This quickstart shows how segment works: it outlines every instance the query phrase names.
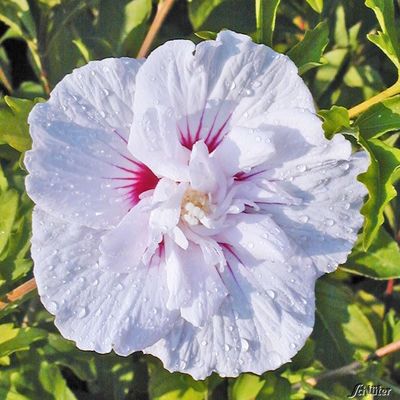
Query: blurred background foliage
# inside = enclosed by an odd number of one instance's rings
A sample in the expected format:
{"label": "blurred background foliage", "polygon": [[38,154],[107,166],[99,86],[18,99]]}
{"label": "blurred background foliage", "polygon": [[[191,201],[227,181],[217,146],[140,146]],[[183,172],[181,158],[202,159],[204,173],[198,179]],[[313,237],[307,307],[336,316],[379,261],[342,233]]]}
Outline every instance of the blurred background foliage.
{"label": "blurred background foliage", "polygon": [[[379,360],[364,361],[367,354],[400,338],[400,291],[395,279],[400,277],[399,230],[399,202],[395,191],[399,176],[400,99],[395,94],[400,92],[397,82],[400,50],[398,37],[400,33],[399,6],[398,0],[215,0],[176,0],[152,47],[171,39],[187,38],[198,42],[225,28],[251,35],[255,40],[271,45],[280,52],[287,53],[298,65],[303,78],[313,93],[328,136],[344,130],[356,146],[361,146],[371,153],[372,166],[362,178],[369,190],[369,200],[363,211],[366,216],[365,227],[347,263],[335,273],[320,279],[317,285],[317,307],[315,331],[293,362],[260,377],[246,373],[234,380],[213,375],[205,381],[195,381],[187,375],[167,372],[156,358],[136,353],[126,358],[81,351],[60,336],[53,324],[53,317],[44,310],[35,291],[0,311],[0,399],[16,400],[53,399],[148,399],[171,400],[229,399],[238,400],[263,399],[346,399],[356,383],[374,384],[392,388],[391,399],[400,398],[400,355],[395,353]],[[26,119],[33,104],[47,98],[50,91],[67,73],[91,60],[109,57],[136,56],[157,10],[157,1],[147,0],[0,0],[0,88],[2,92],[0,104],[0,298],[33,276],[29,249],[32,204],[24,191],[23,153],[31,146]],[[379,102],[359,115],[352,108],[388,88],[393,88]],[[336,370],[355,360],[362,361],[354,370]]]}

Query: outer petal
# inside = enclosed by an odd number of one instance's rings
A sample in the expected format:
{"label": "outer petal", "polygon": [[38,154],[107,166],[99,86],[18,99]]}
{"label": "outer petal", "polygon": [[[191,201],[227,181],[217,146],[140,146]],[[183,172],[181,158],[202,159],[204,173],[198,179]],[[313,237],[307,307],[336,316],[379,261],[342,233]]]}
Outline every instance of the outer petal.
{"label": "outer petal", "polygon": [[[135,119],[132,129],[136,134],[130,136],[129,148],[135,156],[158,173],[174,179],[185,176],[188,158],[187,149],[191,149],[196,141],[203,139],[211,152],[221,143],[226,134],[236,144],[236,152],[243,152],[240,165],[253,164],[244,159],[249,156],[254,157],[254,153],[245,151],[249,144],[241,139],[246,130],[250,133],[258,116],[262,113],[284,110],[288,113],[297,108],[301,108],[314,111],[312,98],[308,90],[297,73],[297,68],[286,56],[282,56],[265,46],[254,44],[249,37],[224,30],[218,36],[216,41],[205,41],[196,46],[188,41],[171,41],[156,49],[148,58],[138,75],[137,90],[134,107]],[[241,129],[235,133],[229,134],[233,127]],[[258,147],[268,146],[264,140]]]}
{"label": "outer petal", "polygon": [[30,131],[33,139],[33,149],[27,153],[25,161],[29,174],[26,182],[28,194],[42,209],[57,217],[95,228],[103,228],[116,225],[127,212],[137,201],[140,193],[154,187],[157,179],[147,168],[132,157],[127,150],[127,143],[133,116],[132,109],[136,74],[141,64],[138,60],[123,58],[94,61],[66,76],[52,92],[49,101],[36,105],[29,116]]}
{"label": "outer petal", "polygon": [[[282,186],[295,196],[304,200],[298,205],[272,204],[263,204],[262,207],[281,228],[312,260],[318,268],[321,273],[333,271],[337,266],[345,261],[357,238],[357,234],[363,223],[363,218],[360,211],[366,191],[365,187],[355,178],[367,169],[368,157],[364,151],[351,156],[348,160],[337,160],[325,161],[318,165],[304,165],[302,174],[294,173],[289,184],[282,182]],[[343,140],[338,136],[337,141]]]}
{"label": "outer petal", "polygon": [[[213,317],[205,328],[197,328],[185,321],[179,321],[174,329],[164,338],[144,351],[160,357],[166,368],[172,371],[179,371],[189,373],[196,379],[203,379],[214,371],[223,376],[234,377],[243,372],[263,373],[268,370],[276,369],[295,355],[311,332],[314,322],[314,285],[316,273],[311,263],[305,263],[303,259],[293,257],[287,259],[287,264],[279,262],[265,262],[254,266],[252,258],[247,260],[244,253],[227,250],[226,257],[229,267],[224,271],[222,278],[230,293],[222,305],[218,314]],[[289,271],[291,279],[287,280]]]}
{"label": "outer petal", "polygon": [[119,354],[126,355],[150,345],[163,337],[173,325],[178,313],[169,311],[165,306],[167,299],[165,268],[156,260],[149,266],[140,265],[131,273],[118,273],[101,270],[98,265],[100,239],[103,232],[63,222],[36,208],[33,215],[32,255],[34,262],[34,273],[42,303],[55,317],[55,323],[64,337],[76,341],[78,348],[85,350],[94,350],[100,353],[110,352],[112,348]]}

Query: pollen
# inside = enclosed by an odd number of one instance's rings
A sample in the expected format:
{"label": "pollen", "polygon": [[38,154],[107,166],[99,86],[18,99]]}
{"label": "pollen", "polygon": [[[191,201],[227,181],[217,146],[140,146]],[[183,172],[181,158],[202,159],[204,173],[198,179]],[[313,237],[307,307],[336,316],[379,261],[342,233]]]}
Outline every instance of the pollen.
{"label": "pollen", "polygon": [[181,207],[181,219],[190,225],[195,225],[199,224],[204,217],[205,217],[209,210],[208,196],[202,192],[192,189],[188,189],[185,193],[182,200]]}

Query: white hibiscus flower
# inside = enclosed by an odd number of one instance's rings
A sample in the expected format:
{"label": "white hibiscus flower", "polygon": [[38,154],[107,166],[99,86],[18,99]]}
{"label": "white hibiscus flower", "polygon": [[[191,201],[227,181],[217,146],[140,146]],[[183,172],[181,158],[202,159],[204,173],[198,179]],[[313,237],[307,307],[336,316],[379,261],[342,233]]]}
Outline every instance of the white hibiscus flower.
{"label": "white hibiscus flower", "polygon": [[273,369],[290,360],[303,345],[314,325],[314,285],[317,277],[344,262],[355,241],[363,220],[359,212],[365,191],[355,177],[366,169],[367,159],[365,153],[352,154],[351,144],[338,134],[330,142],[325,138],[309,92],[290,60],[265,46],[252,43],[249,37],[224,30],[215,41],[205,41],[196,46],[191,41],[171,41],[156,49],[144,63],[126,58],[91,62],[64,78],[53,91],[48,102],[36,105],[29,118],[33,148],[26,156],[28,193],[36,204],[33,219],[32,251],[35,277],[43,304],[55,316],[55,323],[65,338],[74,340],[79,348],[104,353],[112,351],[125,356],[139,349],[159,357],[168,370],[188,373],[202,380],[214,371],[224,376],[235,376],[244,371],[259,373]]}

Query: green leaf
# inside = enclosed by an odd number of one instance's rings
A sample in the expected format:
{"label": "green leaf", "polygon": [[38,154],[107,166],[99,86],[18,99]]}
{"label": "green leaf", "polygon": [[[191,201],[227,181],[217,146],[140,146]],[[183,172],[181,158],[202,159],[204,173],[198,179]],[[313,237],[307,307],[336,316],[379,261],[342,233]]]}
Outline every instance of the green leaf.
{"label": "green leaf", "polygon": [[374,239],[377,235],[380,227],[384,221],[384,210],[386,206],[396,195],[396,191],[393,185],[393,178],[395,173],[399,170],[400,164],[400,150],[396,148],[388,146],[382,141],[376,139],[364,140],[361,136],[358,141],[369,153],[371,161],[370,165],[367,171],[358,177],[359,181],[365,184],[369,192],[369,196],[367,201],[362,208],[361,212],[365,217],[365,221],[363,233],[363,245],[365,250],[368,249]]}
{"label": "green leaf", "polygon": [[260,377],[256,375],[248,374],[242,374],[235,380],[232,386],[230,399],[235,400],[250,400],[255,399],[258,394],[259,394],[261,390],[264,385],[265,381]]}
{"label": "green leaf", "polygon": [[334,368],[342,366],[353,361],[356,354],[360,355],[364,355],[376,349],[377,343],[374,331],[369,321],[355,301],[350,290],[341,285],[331,282],[327,279],[321,279],[317,281],[316,292],[317,299],[316,304],[316,313],[317,317],[313,335],[316,345],[316,353],[319,360],[328,368]]}
{"label": "green leaf", "polygon": [[342,268],[342,269],[352,273],[369,277],[375,279],[383,279],[400,278],[400,252],[399,247],[396,242],[386,231],[384,228],[381,228],[368,250],[364,251],[360,238],[353,250],[346,263]]}
{"label": "green leaf", "polygon": [[286,379],[279,376],[272,372],[269,372],[264,375],[265,379],[265,384],[261,391],[257,397],[257,400],[290,400],[291,398],[290,393],[291,395],[291,386],[290,382]]}
{"label": "green leaf", "polygon": [[254,1],[244,0],[188,0],[189,19],[193,27],[194,32],[203,30],[217,32],[223,29],[229,29],[238,32],[254,32],[256,28],[255,11],[255,5]]}
{"label": "green leaf", "polygon": [[204,23],[211,14],[215,8],[222,4],[225,0],[197,0],[193,1],[193,0],[188,3],[189,11],[189,17],[192,24],[195,30],[198,30]]}
{"label": "green leaf", "polygon": [[75,396],[72,391],[68,387],[66,381],[59,370],[58,366],[50,364],[46,361],[42,361],[40,365],[39,376],[39,381],[43,387],[44,391],[50,394],[54,400],[77,400]]}
{"label": "green leaf", "polygon": [[256,0],[256,34],[257,42],[260,43],[265,44],[271,47],[273,34],[275,27],[276,15],[280,0]]}
{"label": "green leaf", "polygon": [[372,106],[367,110],[356,120],[354,125],[358,127],[361,135],[365,139],[377,138],[386,133],[392,131],[400,130],[400,94],[391,98],[385,100]]}
{"label": "green leaf", "polygon": [[12,147],[21,152],[28,150],[31,146],[31,138],[29,134],[29,129],[27,119],[30,111],[35,104],[41,100],[38,99],[34,101],[24,99],[20,99],[7,96],[4,98],[8,107],[0,109],[0,140],[8,144]]}
{"label": "green leaf", "polygon": [[12,189],[5,192],[0,195],[0,255],[2,254],[8,242],[13,226],[17,211],[18,203],[18,193]]}
{"label": "green leaf", "polygon": [[349,53],[347,49],[334,49],[324,54],[324,58],[326,62],[318,69],[316,75],[314,83],[314,92],[318,99],[322,98],[325,93],[337,76],[339,72],[342,68]]}
{"label": "green leaf", "polygon": [[28,38],[32,39],[36,37],[36,29],[34,21],[30,12],[29,3],[25,0],[4,0],[0,2],[0,21],[4,22],[7,25],[12,28],[13,32],[24,38]]}
{"label": "green leaf", "polygon": [[195,35],[200,38],[204,40],[215,40],[217,36],[217,34],[216,32],[208,31],[198,31],[200,32],[195,32]]}
{"label": "green leaf", "polygon": [[365,4],[374,11],[382,30],[376,34],[369,34],[368,39],[380,48],[391,60],[399,69],[400,67],[400,63],[399,58],[400,54],[399,39],[396,27],[394,7],[394,1],[390,0],[366,0]]}
{"label": "green leaf", "polygon": [[346,19],[345,10],[343,6],[339,5],[336,10],[336,14],[335,35],[335,42],[336,46],[341,47],[347,47],[349,43],[349,39],[346,24]]}
{"label": "green leaf", "polygon": [[47,336],[47,332],[41,329],[35,328],[15,328],[12,323],[6,324],[0,325],[0,357],[7,356],[15,352],[27,350],[29,349],[31,344],[34,342],[45,339]]}
{"label": "green leaf", "polygon": [[327,22],[323,21],[317,25],[314,29],[307,31],[302,41],[297,44],[292,48],[290,50],[287,55],[295,62],[299,69],[299,73],[302,74],[315,67],[322,65],[321,60],[323,52],[329,41],[329,28]]}
{"label": "green leaf", "polygon": [[48,361],[52,364],[58,364],[70,368],[78,378],[84,381],[92,381],[96,379],[95,353],[89,352],[83,352],[79,350],[73,342],[68,341],[59,335],[55,334],[48,334],[48,343],[40,349],[47,361]]}
{"label": "green leaf", "polygon": [[322,13],[323,9],[324,0],[306,0],[307,2],[314,10],[315,11],[319,13]]}
{"label": "green leaf", "polygon": [[150,370],[149,389],[149,395],[152,400],[203,400],[207,391],[206,383],[203,381],[195,381],[190,375],[175,373],[170,373],[160,366],[152,365]]}
{"label": "green leaf", "polygon": [[74,40],[71,42],[76,46],[86,63],[87,63],[95,58],[94,57],[91,51],[82,40],[81,38]]}
{"label": "green leaf", "polygon": [[328,138],[332,138],[335,133],[353,130],[350,126],[350,121],[348,111],[346,108],[338,106],[334,106],[329,110],[321,110],[317,113],[324,119],[323,128],[325,133]]}

